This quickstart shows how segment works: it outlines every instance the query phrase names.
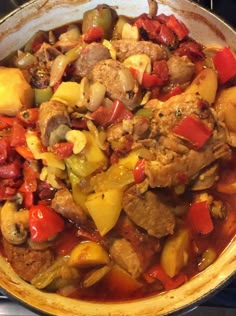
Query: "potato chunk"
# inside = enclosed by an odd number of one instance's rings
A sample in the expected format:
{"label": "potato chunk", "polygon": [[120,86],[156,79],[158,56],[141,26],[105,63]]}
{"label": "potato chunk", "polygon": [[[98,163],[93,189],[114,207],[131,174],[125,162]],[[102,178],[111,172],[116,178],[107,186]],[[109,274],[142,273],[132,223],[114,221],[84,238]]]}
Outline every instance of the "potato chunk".
{"label": "potato chunk", "polygon": [[22,71],[16,68],[9,68],[1,67],[0,70],[0,114],[11,116],[16,116],[17,112],[25,109],[32,106],[34,97],[33,90],[29,84],[24,77]]}
{"label": "potato chunk", "polygon": [[73,248],[71,254],[70,253],[69,265],[74,267],[81,268],[85,268],[94,267],[98,265],[104,265],[109,264],[110,261],[109,256],[105,249],[100,245],[95,242],[89,241],[88,242],[84,242],[79,244]]}

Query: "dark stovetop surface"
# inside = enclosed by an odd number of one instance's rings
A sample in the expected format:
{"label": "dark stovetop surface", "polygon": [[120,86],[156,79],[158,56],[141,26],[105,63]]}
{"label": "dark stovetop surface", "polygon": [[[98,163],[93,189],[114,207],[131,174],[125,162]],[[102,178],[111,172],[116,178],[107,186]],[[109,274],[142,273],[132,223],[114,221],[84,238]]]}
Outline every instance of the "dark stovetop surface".
{"label": "dark stovetop surface", "polygon": [[[196,0],[194,1],[211,10],[229,22],[232,26],[236,27],[236,0]],[[221,307],[232,308],[236,308],[236,281],[232,281],[227,287],[212,298],[205,302],[202,306]],[[26,310],[13,303],[0,293],[0,315],[13,315],[18,316],[22,315],[26,316],[31,315],[36,315]],[[0,0],[0,17],[8,13],[13,10],[18,6],[23,4],[27,2],[27,0]]]}

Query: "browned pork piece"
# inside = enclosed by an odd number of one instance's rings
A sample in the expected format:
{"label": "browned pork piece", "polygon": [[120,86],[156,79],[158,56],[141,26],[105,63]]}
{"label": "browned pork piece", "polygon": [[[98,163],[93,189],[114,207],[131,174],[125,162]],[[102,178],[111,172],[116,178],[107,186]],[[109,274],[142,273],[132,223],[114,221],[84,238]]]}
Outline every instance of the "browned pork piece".
{"label": "browned pork piece", "polygon": [[[152,130],[151,137],[157,139],[157,144],[155,149],[156,159],[151,161],[147,161],[145,167],[145,172],[149,180],[149,184],[152,188],[159,187],[169,187],[177,185],[184,182],[188,182],[192,179],[196,177],[201,170],[209,165],[216,160],[229,154],[230,150],[226,142],[225,130],[217,123],[213,110],[205,103],[201,100],[200,96],[192,94],[181,94],[170,99],[161,105],[157,102],[158,109],[154,113],[154,117],[152,123]],[[173,132],[173,128],[181,123],[189,114],[200,120],[211,130],[211,135],[204,145],[198,149],[194,149],[192,144],[177,135]],[[188,131],[191,135],[191,130]]]}
{"label": "browned pork piece", "polygon": [[125,191],[123,198],[123,208],[125,212],[132,221],[137,225],[142,228],[146,230],[149,235],[154,236],[160,238],[174,233],[175,223],[174,209],[171,205],[166,203],[156,192],[148,191],[142,194],[138,194],[135,186],[134,186]]}
{"label": "browned pork piece", "polygon": [[37,274],[41,271],[45,270],[50,267],[54,260],[54,256],[52,251],[48,249],[39,251],[30,249],[29,246],[24,245],[16,246],[9,243],[3,239],[3,243],[4,251],[8,260],[17,274],[25,280],[30,282],[36,274]]}
{"label": "browned pork piece", "polygon": [[103,84],[106,88],[108,97],[114,100],[118,100],[124,103],[129,109],[133,109],[140,105],[141,99],[142,97],[140,88],[138,82],[134,78],[130,70],[123,65],[119,62],[111,59],[104,60],[106,61],[101,61],[95,65],[92,71],[92,77],[93,81],[99,82]]}
{"label": "browned pork piece", "polygon": [[79,57],[75,63],[75,74],[81,77],[88,76],[89,78],[90,73],[95,65],[97,63],[102,60],[108,59],[111,58],[109,50],[105,46],[100,43],[92,43],[88,45],[81,51],[81,53]]}
{"label": "browned pork piece", "polygon": [[63,140],[66,132],[69,130],[69,126],[70,122],[68,113],[66,107],[61,103],[54,101],[49,101],[41,104],[39,111],[39,123],[38,121],[42,141],[45,146],[53,145],[60,140]]}
{"label": "browned pork piece", "polygon": [[58,190],[54,197],[52,201],[51,206],[56,212],[60,214],[64,217],[76,223],[80,224],[85,222],[86,220],[86,215],[81,208],[81,207],[74,202],[72,195],[68,189],[65,188]]}
{"label": "browned pork piece", "polygon": [[159,45],[151,42],[145,41],[138,41],[127,39],[122,39],[120,40],[114,40],[113,39],[112,44],[116,51],[118,60],[122,62],[127,58],[132,55],[139,54],[145,54],[149,56],[151,58],[152,62],[158,60],[167,59],[167,53],[165,49]]}

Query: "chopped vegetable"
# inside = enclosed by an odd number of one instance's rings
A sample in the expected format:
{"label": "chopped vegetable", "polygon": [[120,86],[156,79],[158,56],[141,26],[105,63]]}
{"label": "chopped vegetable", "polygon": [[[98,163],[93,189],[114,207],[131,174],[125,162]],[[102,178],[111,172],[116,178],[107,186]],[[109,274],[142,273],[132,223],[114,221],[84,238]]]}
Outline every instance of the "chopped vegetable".
{"label": "chopped vegetable", "polygon": [[210,233],[212,232],[214,228],[212,220],[210,214],[208,201],[204,201],[200,202],[196,202],[192,204],[191,205],[189,211],[189,220],[192,227],[192,228],[196,233],[205,235]]}
{"label": "chopped vegetable", "polygon": [[208,248],[203,252],[202,257],[199,263],[198,264],[198,269],[199,271],[203,271],[204,270],[214,262],[217,256],[217,255],[216,251],[212,248]]}
{"label": "chopped vegetable", "polygon": [[183,121],[172,130],[174,134],[185,139],[191,143],[196,150],[201,149],[199,148],[203,147],[207,140],[211,137],[212,133],[212,132],[209,127],[204,124],[203,122],[196,118],[192,116],[187,116],[187,117],[183,119]]}
{"label": "chopped vegetable", "polygon": [[64,220],[56,213],[49,207],[42,204],[43,205],[33,205],[30,209],[29,218],[29,222],[31,237],[33,241],[40,242],[46,241],[49,238],[60,232],[64,229]]}
{"label": "chopped vegetable", "polygon": [[74,267],[81,268],[87,268],[102,265],[108,264],[110,263],[110,259],[108,254],[103,247],[99,244],[95,242],[89,241],[85,242],[83,242],[74,247],[71,252],[69,261],[69,265]]}
{"label": "chopped vegetable", "polygon": [[145,178],[145,159],[142,159],[138,160],[134,168],[133,172],[135,183],[138,183],[136,184],[143,182]]}
{"label": "chopped vegetable", "polygon": [[90,194],[85,202],[86,207],[88,211],[99,231],[102,236],[103,236],[115,226],[119,217],[122,207],[122,190],[118,189],[110,189],[111,190]]}
{"label": "chopped vegetable", "polygon": [[178,275],[173,278],[172,278],[168,275],[160,264],[158,264],[156,265],[147,271],[147,273],[149,276],[158,280],[162,283],[166,291],[167,290],[171,290],[176,288],[186,282],[187,278],[185,274],[183,273],[178,274]]}
{"label": "chopped vegetable", "polygon": [[213,58],[214,65],[217,71],[219,80],[222,85],[231,79],[236,75],[236,59],[229,47],[224,47],[224,48],[217,52],[215,56]]}
{"label": "chopped vegetable", "polygon": [[179,274],[182,268],[187,264],[188,260],[188,249],[190,241],[190,235],[188,230],[186,229],[180,229],[179,231],[172,236],[169,237],[164,245],[161,255],[161,264],[164,270],[169,277],[173,277]]}
{"label": "chopped vegetable", "polygon": [[170,15],[167,21],[166,25],[177,35],[178,39],[178,40],[182,41],[189,33],[189,31],[185,24],[184,23],[179,21],[174,15]]}

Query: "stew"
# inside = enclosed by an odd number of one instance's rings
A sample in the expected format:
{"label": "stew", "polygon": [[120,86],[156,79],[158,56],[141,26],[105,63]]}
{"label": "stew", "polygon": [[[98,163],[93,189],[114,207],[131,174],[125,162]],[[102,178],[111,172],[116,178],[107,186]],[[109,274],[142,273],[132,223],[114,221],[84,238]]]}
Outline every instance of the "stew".
{"label": "stew", "polygon": [[0,73],[0,251],[20,277],[40,290],[80,299],[98,301],[122,301],[144,297],[179,287],[214,263],[236,234],[236,85],[236,59],[229,47],[205,47],[190,37],[188,27],[173,15],[158,14],[158,7],[152,4],[150,12],[134,18],[118,15],[114,8],[102,4],[84,13],[83,20],[46,32],[40,31],[23,47],[1,62]]}

